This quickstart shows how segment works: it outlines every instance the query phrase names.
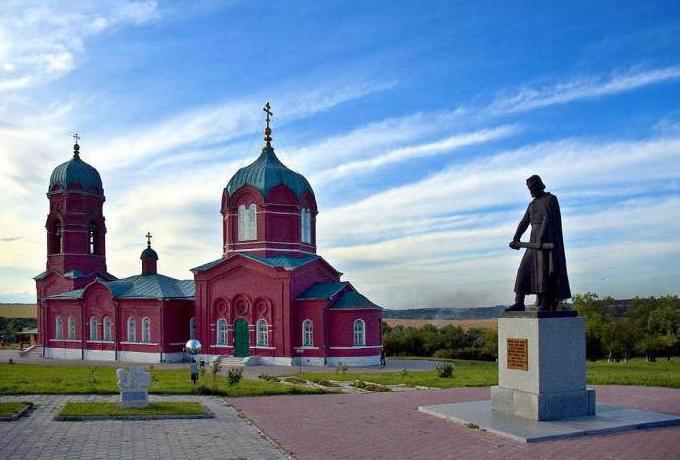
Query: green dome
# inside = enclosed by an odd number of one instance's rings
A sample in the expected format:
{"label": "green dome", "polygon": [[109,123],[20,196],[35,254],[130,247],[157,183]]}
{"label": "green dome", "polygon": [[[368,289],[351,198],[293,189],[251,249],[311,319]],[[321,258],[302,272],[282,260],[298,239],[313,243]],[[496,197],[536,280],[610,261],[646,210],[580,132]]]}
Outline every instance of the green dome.
{"label": "green dome", "polygon": [[140,260],[158,260],[158,256],[155,250],[154,250],[149,246],[141,253]]}
{"label": "green dome", "polygon": [[64,190],[75,184],[80,185],[84,191],[90,191],[94,188],[97,194],[103,194],[103,188],[101,178],[97,170],[93,167],[82,160],[79,155],[77,143],[74,147],[74,155],[72,159],[56,167],[53,171],[50,178],[49,191],[52,191],[54,185],[59,185]]}
{"label": "green dome", "polygon": [[313,191],[308,181],[300,174],[287,168],[275,155],[274,150],[271,146],[265,146],[260,155],[253,163],[238,170],[228,183],[226,189],[228,195],[232,195],[244,185],[250,185],[258,189],[264,198],[273,187],[283,184],[293,191],[298,198],[308,191],[314,197]]}

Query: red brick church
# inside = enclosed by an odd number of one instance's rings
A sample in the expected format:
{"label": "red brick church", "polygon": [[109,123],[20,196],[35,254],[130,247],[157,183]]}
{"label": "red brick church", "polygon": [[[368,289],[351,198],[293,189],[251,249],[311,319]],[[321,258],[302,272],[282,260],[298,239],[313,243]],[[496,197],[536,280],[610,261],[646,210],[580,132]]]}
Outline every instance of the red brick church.
{"label": "red brick church", "polygon": [[141,273],[120,279],[107,272],[105,239],[104,192],[99,171],[81,159],[77,138],[72,159],[54,168],[48,189],[49,211],[47,218],[47,270],[35,277],[37,292],[39,341],[46,358],[156,362],[185,360],[184,343],[192,337],[203,343],[203,357],[209,360],[226,355],[247,359],[250,363],[328,365],[372,365],[380,362],[382,309],[363,296],[348,281],[341,281],[341,274],[316,253],[316,218],[318,211],[314,193],[307,179],[284,166],[273,151],[268,104],[264,146],[256,161],[238,170],[222,192],[223,257],[192,269],[194,280],[180,280],[157,273],[158,254],[151,248],[151,235],[147,233],[147,246],[141,253]]}

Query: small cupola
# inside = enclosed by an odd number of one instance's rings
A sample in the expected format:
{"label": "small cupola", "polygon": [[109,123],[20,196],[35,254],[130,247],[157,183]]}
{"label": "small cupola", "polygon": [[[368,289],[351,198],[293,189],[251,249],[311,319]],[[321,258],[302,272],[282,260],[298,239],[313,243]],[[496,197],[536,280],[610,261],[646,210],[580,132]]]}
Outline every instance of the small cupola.
{"label": "small cupola", "polygon": [[99,196],[103,196],[103,188],[101,178],[97,170],[93,167],[81,159],[80,154],[79,136],[77,133],[74,137],[76,141],[73,147],[73,159],[61,164],[54,169],[51,175],[48,194],[63,192],[68,191],[75,188],[87,193],[93,194]]}
{"label": "small cupola", "polygon": [[146,236],[147,240],[147,247],[141,254],[140,259],[142,262],[142,274],[144,275],[157,274],[157,266],[158,256],[155,250],[151,249],[151,243],[150,243],[152,236],[148,231]]}

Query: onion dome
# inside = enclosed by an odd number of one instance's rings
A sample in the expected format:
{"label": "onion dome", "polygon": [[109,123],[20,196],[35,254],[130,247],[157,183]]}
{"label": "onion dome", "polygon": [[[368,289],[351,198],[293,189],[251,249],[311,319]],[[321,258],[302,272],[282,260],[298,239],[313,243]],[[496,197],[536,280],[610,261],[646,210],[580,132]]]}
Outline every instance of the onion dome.
{"label": "onion dome", "polygon": [[265,197],[272,188],[278,185],[284,185],[294,192],[298,198],[308,191],[314,197],[313,190],[304,176],[286,167],[277,157],[271,144],[272,139],[270,125],[271,106],[268,102],[264,109],[267,115],[265,133],[265,144],[260,155],[253,163],[238,170],[228,183],[226,189],[227,195],[232,195],[244,185],[250,185],[256,188]]}
{"label": "onion dome", "polygon": [[147,248],[141,253],[140,260],[158,260],[158,255],[155,250],[154,251],[151,247],[150,239],[151,241],[152,236],[148,231],[146,236],[147,240]]}
{"label": "onion dome", "polygon": [[66,190],[75,185],[79,186],[84,191],[99,194],[103,194],[103,188],[101,178],[97,170],[93,167],[81,159],[79,155],[79,146],[77,142],[74,146],[74,150],[73,159],[61,164],[54,169],[50,177],[49,192],[54,192],[60,190]]}

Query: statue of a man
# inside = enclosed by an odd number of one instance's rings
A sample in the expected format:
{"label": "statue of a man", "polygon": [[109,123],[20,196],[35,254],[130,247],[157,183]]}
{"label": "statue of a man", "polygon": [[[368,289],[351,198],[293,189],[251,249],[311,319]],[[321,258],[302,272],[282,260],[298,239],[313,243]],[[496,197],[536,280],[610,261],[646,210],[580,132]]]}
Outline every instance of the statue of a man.
{"label": "statue of a man", "polygon": [[[557,197],[545,191],[545,186],[538,175],[533,175],[526,180],[527,186],[533,199],[518,226],[509,248],[518,250],[522,247],[527,247],[518,270],[515,285],[515,303],[505,311],[525,311],[524,297],[528,294],[537,294],[537,306],[539,311],[554,311],[561,300],[568,299],[571,295],[566,266],[560,209]],[[520,238],[531,224],[530,240],[528,244],[520,243]]]}

